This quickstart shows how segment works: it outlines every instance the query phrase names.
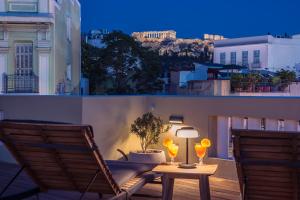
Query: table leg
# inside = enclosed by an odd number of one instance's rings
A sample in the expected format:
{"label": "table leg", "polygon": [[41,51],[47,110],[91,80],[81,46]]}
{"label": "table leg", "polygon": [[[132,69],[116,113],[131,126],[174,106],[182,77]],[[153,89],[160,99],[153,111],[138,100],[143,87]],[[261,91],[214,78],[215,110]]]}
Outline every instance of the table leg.
{"label": "table leg", "polygon": [[201,175],[199,179],[199,184],[200,194],[201,200],[209,200],[211,199],[210,194],[209,178],[207,175]]}
{"label": "table leg", "polygon": [[163,186],[162,190],[162,194],[163,198],[161,199],[166,200],[172,200],[173,195],[174,179],[175,178],[170,178],[166,175],[163,175],[162,179],[163,183],[162,188]]}

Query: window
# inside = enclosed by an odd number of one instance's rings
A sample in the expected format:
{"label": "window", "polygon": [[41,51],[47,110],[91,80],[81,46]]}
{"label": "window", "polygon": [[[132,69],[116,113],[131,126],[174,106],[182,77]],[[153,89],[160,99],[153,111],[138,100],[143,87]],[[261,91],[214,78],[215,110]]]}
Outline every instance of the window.
{"label": "window", "polygon": [[242,65],[244,66],[248,66],[248,51],[243,51],[242,54]]}
{"label": "window", "polygon": [[285,127],[284,120],[283,119],[279,119],[278,122],[278,131],[284,131],[284,125]]}
{"label": "window", "polygon": [[226,63],[226,53],[224,52],[220,54],[220,64],[221,64],[225,65]]}
{"label": "window", "polygon": [[231,59],[230,63],[233,65],[236,65],[236,52],[231,52],[231,58],[230,61]]}
{"label": "window", "polygon": [[16,44],[16,59],[15,57],[16,62],[15,73],[18,75],[24,76],[33,74],[33,46],[32,44],[24,43],[22,44]]}
{"label": "window", "polygon": [[254,58],[253,63],[256,64],[260,64],[260,50],[255,50],[254,53],[253,60]]}
{"label": "window", "polygon": [[246,116],[243,120],[243,129],[248,129],[248,118]]}
{"label": "window", "polygon": [[71,18],[69,17],[66,18],[67,33],[67,37],[70,42],[71,40]]}
{"label": "window", "polygon": [[266,130],[266,120],[267,119],[263,118],[261,120],[261,130]]}

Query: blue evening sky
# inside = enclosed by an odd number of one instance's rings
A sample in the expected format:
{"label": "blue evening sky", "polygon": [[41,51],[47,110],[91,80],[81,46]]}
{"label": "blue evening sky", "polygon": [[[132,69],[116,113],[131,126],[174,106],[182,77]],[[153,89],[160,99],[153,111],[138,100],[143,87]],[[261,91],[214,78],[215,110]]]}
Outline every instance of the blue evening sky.
{"label": "blue evening sky", "polygon": [[167,30],[172,29],[177,31],[178,37],[193,38],[201,38],[204,33],[222,34],[226,37],[234,37],[254,35],[263,35],[269,32],[273,34],[285,34],[283,33],[293,34],[300,33],[300,0],[80,0],[82,8],[82,31],[86,32],[91,29],[100,29],[105,28],[109,30],[121,30],[127,33],[136,31],[157,30]]}

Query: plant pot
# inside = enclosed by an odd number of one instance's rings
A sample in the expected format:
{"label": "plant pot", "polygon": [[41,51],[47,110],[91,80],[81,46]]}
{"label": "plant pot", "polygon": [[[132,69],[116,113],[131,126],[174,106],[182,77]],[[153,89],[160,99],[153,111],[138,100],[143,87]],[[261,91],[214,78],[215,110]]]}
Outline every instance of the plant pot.
{"label": "plant pot", "polygon": [[158,164],[165,163],[166,161],[166,159],[165,152],[161,150],[151,149],[149,150],[147,150],[147,152],[138,151],[134,152],[130,152],[128,157],[130,162],[144,163],[149,164]]}

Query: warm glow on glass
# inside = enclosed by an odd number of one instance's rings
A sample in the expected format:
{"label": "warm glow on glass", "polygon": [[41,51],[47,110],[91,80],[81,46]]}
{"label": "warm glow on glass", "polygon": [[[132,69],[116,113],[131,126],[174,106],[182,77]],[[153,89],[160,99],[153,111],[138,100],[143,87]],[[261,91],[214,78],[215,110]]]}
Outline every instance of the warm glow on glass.
{"label": "warm glow on glass", "polygon": [[207,148],[211,147],[211,141],[207,138],[205,138],[201,140],[201,144],[202,146]]}
{"label": "warm glow on glass", "polygon": [[179,146],[175,144],[171,144],[168,148],[168,153],[170,158],[175,158],[176,157],[178,152]]}
{"label": "warm glow on glass", "polygon": [[170,138],[165,138],[163,142],[163,146],[167,147],[167,148],[171,145],[173,144],[173,140]]}
{"label": "warm glow on glass", "polygon": [[179,146],[175,144],[172,144],[168,146],[168,154],[171,159],[171,164],[175,163],[174,162],[175,157],[176,157],[178,152]]}
{"label": "warm glow on glass", "polygon": [[206,154],[206,150],[207,148],[202,146],[201,144],[197,143],[195,146],[195,150],[196,152],[198,157],[202,159],[204,158]]}

